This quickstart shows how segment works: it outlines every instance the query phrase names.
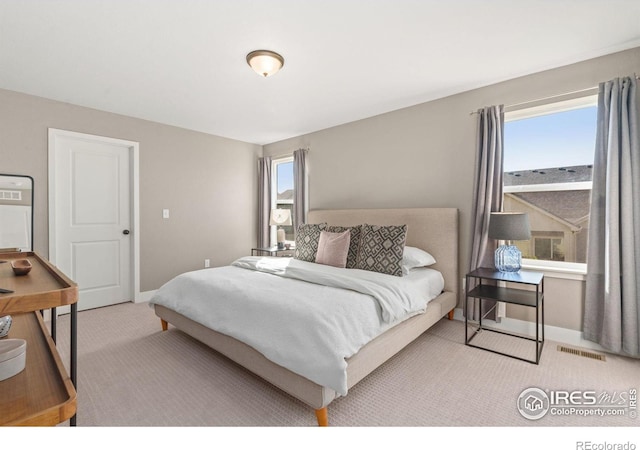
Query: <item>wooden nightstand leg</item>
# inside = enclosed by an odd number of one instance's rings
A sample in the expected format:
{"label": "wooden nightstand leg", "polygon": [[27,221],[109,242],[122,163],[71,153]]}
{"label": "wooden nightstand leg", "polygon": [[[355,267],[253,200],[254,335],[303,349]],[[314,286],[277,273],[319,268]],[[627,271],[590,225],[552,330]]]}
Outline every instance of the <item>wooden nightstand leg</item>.
{"label": "wooden nightstand leg", "polygon": [[449,320],[453,320],[454,318],[454,309],[452,309],[452,310],[448,312],[448,318]]}
{"label": "wooden nightstand leg", "polygon": [[161,323],[162,331],[167,331],[168,327],[168,322],[163,319],[161,319]]}

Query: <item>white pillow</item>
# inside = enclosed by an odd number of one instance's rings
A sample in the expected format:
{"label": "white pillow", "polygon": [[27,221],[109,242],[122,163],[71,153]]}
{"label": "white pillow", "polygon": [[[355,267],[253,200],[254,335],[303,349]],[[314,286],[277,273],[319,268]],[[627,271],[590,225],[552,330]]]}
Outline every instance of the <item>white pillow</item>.
{"label": "white pillow", "polygon": [[403,251],[402,268],[403,274],[408,274],[410,270],[419,267],[426,267],[435,264],[436,262],[435,258],[427,252],[418,248],[409,246],[405,246]]}

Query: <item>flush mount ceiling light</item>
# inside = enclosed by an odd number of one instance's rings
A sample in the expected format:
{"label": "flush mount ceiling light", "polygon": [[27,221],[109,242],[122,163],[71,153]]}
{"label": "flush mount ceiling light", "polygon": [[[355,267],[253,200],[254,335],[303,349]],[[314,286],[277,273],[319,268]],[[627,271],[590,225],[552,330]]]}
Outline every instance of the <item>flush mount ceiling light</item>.
{"label": "flush mount ceiling light", "polygon": [[262,76],[267,77],[272,75],[279,71],[284,66],[284,58],[277,53],[267,50],[257,50],[249,53],[246,58],[247,62],[253,69],[257,73]]}

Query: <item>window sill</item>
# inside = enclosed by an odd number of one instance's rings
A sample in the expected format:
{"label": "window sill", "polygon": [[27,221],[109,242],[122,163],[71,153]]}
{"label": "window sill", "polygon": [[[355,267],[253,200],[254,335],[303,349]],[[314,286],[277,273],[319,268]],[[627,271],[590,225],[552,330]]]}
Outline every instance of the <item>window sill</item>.
{"label": "window sill", "polygon": [[562,279],[583,281],[586,279],[587,265],[578,263],[566,263],[550,261],[523,260],[522,265],[522,269],[543,272],[545,277]]}

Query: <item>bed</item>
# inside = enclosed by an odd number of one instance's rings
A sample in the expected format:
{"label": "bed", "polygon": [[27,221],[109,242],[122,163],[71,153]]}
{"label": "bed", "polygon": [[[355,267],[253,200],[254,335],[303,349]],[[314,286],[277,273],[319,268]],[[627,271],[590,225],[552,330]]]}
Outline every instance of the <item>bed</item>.
{"label": "bed", "polygon": [[[406,246],[426,250],[436,261],[426,269],[441,275],[441,288],[421,310],[413,309],[404,318],[374,301],[378,316],[386,318],[381,330],[372,333],[373,337],[360,343],[354,353],[342,359],[343,373],[334,371],[316,375],[315,371],[322,372],[323,357],[321,349],[314,353],[313,369],[297,370],[303,362],[288,363],[296,353],[309,353],[308,349],[292,349],[293,355],[282,357],[265,352],[259,344],[266,339],[260,335],[254,340],[246,339],[225,325],[224,317],[245,317],[236,309],[215,312],[211,322],[201,319],[207,306],[194,306],[197,297],[209,296],[202,286],[194,291],[172,280],[158,290],[150,302],[165,331],[170,324],[214,349],[314,409],[319,426],[328,426],[328,405],[338,397],[346,395],[348,390],[444,317],[453,318],[453,311],[458,302],[459,285],[458,252],[458,210],[454,208],[409,208],[397,209],[313,210],[308,213],[307,224],[324,223],[342,227],[350,227],[363,224],[391,226],[406,225]],[[310,263],[296,261],[295,258],[255,258],[245,257],[233,263],[234,268],[219,268],[222,275],[227,271],[242,271],[242,275],[266,278],[286,272],[296,273],[293,269],[304,271]],[[307,281],[293,280],[283,277],[282,283],[297,283],[302,312],[313,309],[315,305],[301,301],[311,301],[314,296],[306,294]],[[326,292],[354,297],[359,301],[364,297],[379,295],[376,287],[371,295],[349,292],[338,285],[324,288],[323,295],[333,297]],[[239,281],[242,285],[243,296],[252,297],[254,302],[265,303],[261,294],[252,291],[254,283],[248,278]],[[323,267],[320,276],[339,284],[342,274],[330,267]],[[359,318],[346,325],[348,332],[359,326]],[[193,274],[197,279],[207,275],[209,268]],[[265,265],[267,273],[255,271],[257,263]],[[241,301],[228,302],[231,308],[242,308]],[[255,314],[265,314],[259,310],[270,306],[258,305]],[[403,278],[410,282],[410,276],[394,277],[383,275],[388,278]],[[369,276],[365,273],[363,284],[369,283]],[[322,342],[311,343],[314,351]],[[362,309],[371,308],[366,301]],[[214,327],[211,323],[223,323]],[[170,297],[171,301],[159,300]],[[351,269],[336,269],[343,272]],[[310,330],[314,327],[302,325]],[[358,270],[349,273],[365,272]]]}

